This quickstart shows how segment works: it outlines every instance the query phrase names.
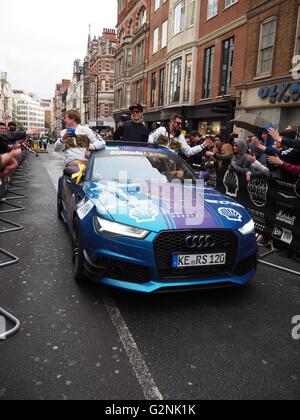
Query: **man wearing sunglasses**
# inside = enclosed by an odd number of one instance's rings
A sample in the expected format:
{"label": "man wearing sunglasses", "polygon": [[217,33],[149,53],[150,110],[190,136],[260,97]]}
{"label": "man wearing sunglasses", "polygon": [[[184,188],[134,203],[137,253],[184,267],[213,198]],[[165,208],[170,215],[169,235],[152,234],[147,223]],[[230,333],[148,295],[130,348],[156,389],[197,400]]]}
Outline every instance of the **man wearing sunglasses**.
{"label": "man wearing sunglasses", "polygon": [[169,126],[168,128],[160,127],[149,136],[149,143],[157,143],[167,147],[177,152],[181,151],[181,153],[187,157],[191,157],[195,155],[203,152],[206,148],[210,146],[212,140],[207,140],[201,145],[193,147],[189,146],[184,136],[181,134],[183,121],[183,116],[174,114],[171,118]]}
{"label": "man wearing sunglasses", "polygon": [[127,122],[124,127],[123,137],[123,141],[128,142],[147,143],[149,136],[149,132],[143,123],[143,106],[139,104],[136,104],[130,107],[131,117],[131,121]]}

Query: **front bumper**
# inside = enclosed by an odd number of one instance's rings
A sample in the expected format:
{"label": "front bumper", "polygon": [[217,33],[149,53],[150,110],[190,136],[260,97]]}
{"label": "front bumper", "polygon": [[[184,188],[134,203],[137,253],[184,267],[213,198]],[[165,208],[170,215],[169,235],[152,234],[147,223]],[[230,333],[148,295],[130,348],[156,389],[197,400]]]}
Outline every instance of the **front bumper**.
{"label": "front bumper", "polygon": [[254,234],[244,237],[238,232],[231,232],[236,238],[236,248],[230,265],[217,272],[209,270],[199,274],[193,270],[192,274],[179,272],[175,274],[170,265],[170,276],[166,275],[166,269],[158,266],[157,251],[155,247],[155,242],[159,235],[152,233],[144,240],[138,240],[126,238],[107,238],[93,231],[83,239],[86,274],[95,281],[109,286],[132,291],[147,293],[182,290],[235,286],[243,286],[250,282],[256,273],[257,255],[257,247]]}

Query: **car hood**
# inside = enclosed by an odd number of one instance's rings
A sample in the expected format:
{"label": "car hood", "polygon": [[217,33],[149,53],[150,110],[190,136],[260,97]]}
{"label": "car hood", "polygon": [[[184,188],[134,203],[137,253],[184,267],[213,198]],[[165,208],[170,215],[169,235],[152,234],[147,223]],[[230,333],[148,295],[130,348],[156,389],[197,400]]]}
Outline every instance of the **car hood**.
{"label": "car hood", "polygon": [[152,188],[150,193],[148,184],[128,184],[97,182],[90,182],[85,185],[85,192],[97,209],[99,216],[124,224],[155,232],[159,232],[163,230],[190,229],[228,229],[237,230],[250,221],[250,217],[245,208],[230,198],[219,193],[213,189],[189,186],[178,185],[175,190],[169,188],[167,183],[163,195],[159,189]]}

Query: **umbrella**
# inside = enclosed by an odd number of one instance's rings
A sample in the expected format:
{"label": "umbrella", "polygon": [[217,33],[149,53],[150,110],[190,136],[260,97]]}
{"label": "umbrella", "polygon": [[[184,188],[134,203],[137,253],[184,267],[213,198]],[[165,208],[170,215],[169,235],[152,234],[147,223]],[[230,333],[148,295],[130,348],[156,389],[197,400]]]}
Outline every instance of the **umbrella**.
{"label": "umbrella", "polygon": [[230,121],[237,127],[242,128],[249,131],[253,133],[255,133],[261,129],[265,128],[267,130],[272,127],[272,123],[259,116],[255,114],[249,113],[244,113],[238,117],[234,120]]}

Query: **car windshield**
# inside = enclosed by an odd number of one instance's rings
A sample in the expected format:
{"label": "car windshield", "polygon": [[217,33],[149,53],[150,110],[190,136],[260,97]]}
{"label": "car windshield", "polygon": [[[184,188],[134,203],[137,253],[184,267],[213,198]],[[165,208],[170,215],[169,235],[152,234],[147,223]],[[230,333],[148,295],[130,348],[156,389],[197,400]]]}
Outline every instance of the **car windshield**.
{"label": "car windshield", "polygon": [[109,151],[105,150],[97,153],[94,161],[92,173],[92,181],[97,181],[107,179],[117,181],[126,177],[129,181],[138,179],[147,181],[154,180],[170,182],[176,179],[183,181],[188,179],[195,181],[196,179],[195,175],[189,166],[177,155],[159,153],[151,150],[143,152],[136,151],[116,150]]}

